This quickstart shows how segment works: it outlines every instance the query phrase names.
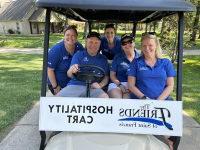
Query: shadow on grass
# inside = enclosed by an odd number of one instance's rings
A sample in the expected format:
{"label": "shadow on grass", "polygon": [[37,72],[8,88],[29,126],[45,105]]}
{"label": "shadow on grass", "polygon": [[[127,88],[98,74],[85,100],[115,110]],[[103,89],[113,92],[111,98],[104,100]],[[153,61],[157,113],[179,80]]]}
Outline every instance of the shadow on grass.
{"label": "shadow on grass", "polygon": [[184,100],[183,107],[186,112],[200,124],[200,110],[199,112],[200,108],[200,101],[191,101],[187,99],[189,98],[184,98]]}
{"label": "shadow on grass", "polygon": [[188,56],[183,59],[185,59],[185,63],[184,61],[183,65],[183,104],[184,110],[199,123],[200,123],[200,56]]}
{"label": "shadow on grass", "polygon": [[40,96],[41,78],[41,70],[21,70],[17,71],[6,71],[3,73],[1,73],[0,94],[1,99],[0,102],[1,103],[0,108],[0,132],[6,127],[14,122],[15,122],[25,114],[32,106],[37,99],[38,101]]}
{"label": "shadow on grass", "polygon": [[41,56],[43,55],[23,54],[4,53],[0,55],[0,105],[0,132],[7,129],[8,125],[10,127],[13,123],[17,121],[32,107],[35,102],[39,100],[40,94],[41,80],[42,60]]}

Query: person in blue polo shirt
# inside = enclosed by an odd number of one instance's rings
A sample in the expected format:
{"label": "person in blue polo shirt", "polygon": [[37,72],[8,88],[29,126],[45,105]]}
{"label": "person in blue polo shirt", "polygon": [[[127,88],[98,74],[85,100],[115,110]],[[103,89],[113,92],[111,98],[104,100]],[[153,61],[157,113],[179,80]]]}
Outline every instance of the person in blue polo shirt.
{"label": "person in blue polo shirt", "polygon": [[128,77],[127,71],[129,67],[130,64],[134,59],[139,57],[139,55],[135,49],[135,44],[133,41],[133,37],[129,34],[125,34],[121,36],[121,46],[123,50],[123,52],[122,53],[115,56],[112,63],[110,71],[110,78],[112,82],[109,84],[108,89],[108,94],[110,98],[129,98],[129,92],[127,83]]}
{"label": "person in blue polo shirt", "polygon": [[128,69],[128,80],[129,90],[135,94],[139,99],[151,99],[164,100],[169,99],[170,94],[173,90],[174,85],[174,81],[175,71],[173,65],[170,60],[166,58],[162,58],[160,45],[159,42],[158,38],[154,35],[147,33],[146,33],[142,36],[141,45],[142,56],[137,59],[134,60],[131,64],[130,69]]}
{"label": "person in blue polo shirt", "polygon": [[51,48],[48,53],[48,86],[53,95],[57,94],[60,90],[66,86],[70,79],[67,75],[67,72],[70,66],[71,60],[73,55],[79,50],[84,50],[83,46],[78,42],[77,43],[77,38],[78,34],[75,26],[67,26],[64,30],[64,39]]}
{"label": "person in blue polo shirt", "polygon": [[122,52],[121,47],[120,38],[116,36],[116,31],[114,25],[115,24],[108,24],[105,26],[104,35],[101,39],[101,43],[100,50],[102,54],[106,56],[108,60],[113,60],[114,56],[119,53]]}
{"label": "person in blue polo shirt", "polygon": [[84,65],[94,65],[104,70],[106,75],[105,76],[102,81],[98,82],[91,83],[90,96],[93,97],[108,98],[108,95],[101,89],[106,85],[107,85],[109,78],[109,66],[106,57],[101,54],[97,53],[99,52],[99,47],[101,42],[100,39],[100,34],[96,32],[92,32],[88,34],[86,42],[86,51],[80,51],[78,52],[73,56],[70,68],[67,72],[68,76],[72,78],[66,87],[61,90],[57,95],[57,96],[66,97],[85,97],[86,95],[86,83],[77,79],[73,76],[78,72],[79,66]]}

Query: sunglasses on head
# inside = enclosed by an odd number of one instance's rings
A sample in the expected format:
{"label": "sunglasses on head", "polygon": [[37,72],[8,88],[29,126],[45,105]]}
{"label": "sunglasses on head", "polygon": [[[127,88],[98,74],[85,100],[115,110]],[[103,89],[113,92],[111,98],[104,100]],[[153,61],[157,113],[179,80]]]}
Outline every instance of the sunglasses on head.
{"label": "sunglasses on head", "polygon": [[127,45],[128,44],[132,44],[134,42],[131,40],[127,40],[129,41],[124,41],[120,44],[123,46]]}
{"label": "sunglasses on head", "polygon": [[156,32],[146,32],[142,33],[142,36],[149,35],[156,35]]}

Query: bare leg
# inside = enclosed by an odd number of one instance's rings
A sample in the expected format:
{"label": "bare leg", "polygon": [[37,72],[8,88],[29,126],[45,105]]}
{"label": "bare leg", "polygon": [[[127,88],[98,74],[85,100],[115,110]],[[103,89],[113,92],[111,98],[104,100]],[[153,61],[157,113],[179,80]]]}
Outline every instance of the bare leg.
{"label": "bare leg", "polygon": [[129,99],[130,97],[129,93],[123,93],[123,99]]}
{"label": "bare leg", "polygon": [[109,91],[108,92],[109,97],[112,98],[122,98],[122,92],[120,88],[116,88],[114,89],[113,89]]}
{"label": "bare leg", "polygon": [[167,139],[167,140],[170,150],[173,150],[173,142],[171,140]]}
{"label": "bare leg", "polygon": [[102,94],[97,97],[99,98],[109,98],[108,94],[104,93],[102,93]]}

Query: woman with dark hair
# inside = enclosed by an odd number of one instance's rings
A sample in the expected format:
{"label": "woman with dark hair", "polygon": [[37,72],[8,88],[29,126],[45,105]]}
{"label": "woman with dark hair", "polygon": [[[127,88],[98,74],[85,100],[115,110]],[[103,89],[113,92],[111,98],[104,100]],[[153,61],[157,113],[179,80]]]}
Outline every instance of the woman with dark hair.
{"label": "woman with dark hair", "polygon": [[72,58],[72,57],[77,51],[85,49],[83,47],[77,40],[78,33],[76,29],[76,26],[68,26],[64,28],[64,39],[60,42],[55,45],[49,50],[48,55],[48,70],[47,68],[48,74],[48,86],[50,90],[54,95],[58,93],[60,90],[66,86],[70,79],[67,75],[67,72],[70,66],[70,65]]}
{"label": "woman with dark hair", "polygon": [[104,35],[101,39],[101,44],[100,49],[102,54],[106,56],[108,60],[113,60],[114,56],[119,53],[121,52],[121,45],[120,38],[116,36],[116,31],[114,25],[115,24],[108,24],[105,26]]}

